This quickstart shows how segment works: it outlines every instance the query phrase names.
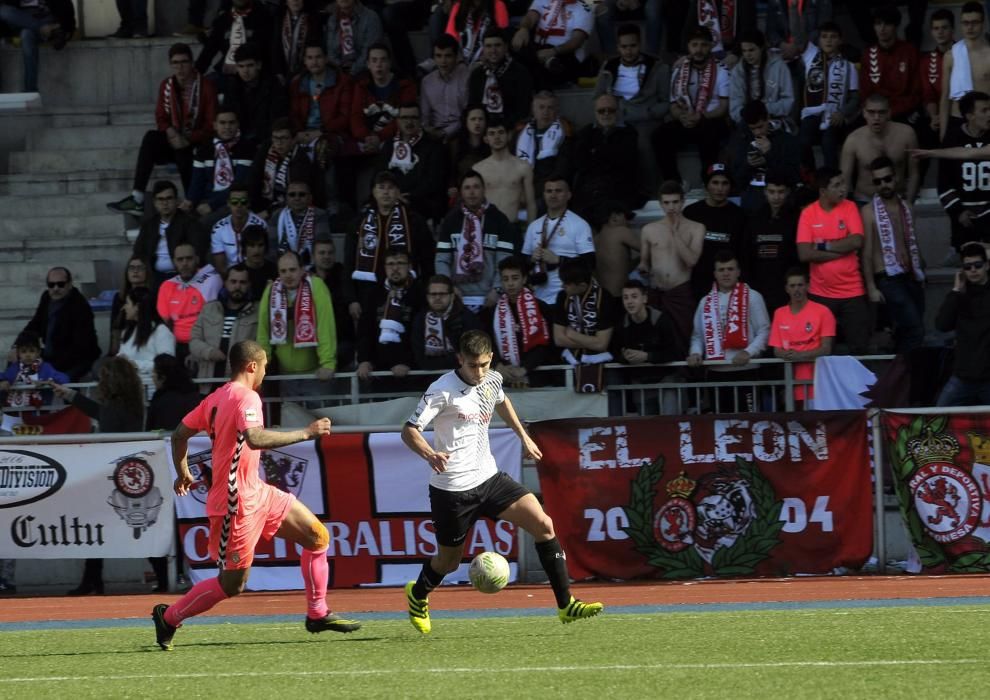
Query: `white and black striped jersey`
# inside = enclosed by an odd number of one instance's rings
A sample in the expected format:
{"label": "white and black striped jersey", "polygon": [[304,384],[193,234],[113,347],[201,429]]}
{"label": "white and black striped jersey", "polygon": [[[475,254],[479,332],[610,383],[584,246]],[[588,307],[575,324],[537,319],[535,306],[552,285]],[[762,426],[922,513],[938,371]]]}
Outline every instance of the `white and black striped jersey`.
{"label": "white and black striped jersey", "polygon": [[[955,225],[963,210],[969,210],[978,218],[990,211],[990,159],[972,160],[939,160],[938,192],[941,204]],[[963,147],[975,149],[981,148],[990,143],[990,133],[975,137],[969,135],[960,125],[952,124],[948,129],[942,147]]]}

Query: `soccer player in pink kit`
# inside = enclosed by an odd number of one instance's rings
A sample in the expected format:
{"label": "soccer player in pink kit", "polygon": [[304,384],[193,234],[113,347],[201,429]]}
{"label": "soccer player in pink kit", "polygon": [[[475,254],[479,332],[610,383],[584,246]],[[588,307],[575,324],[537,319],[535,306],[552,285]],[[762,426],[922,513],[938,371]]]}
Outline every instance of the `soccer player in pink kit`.
{"label": "soccer player in pink kit", "polygon": [[306,630],[313,633],[325,631],[350,632],[360,629],[360,622],[344,619],[329,611],[326,601],[329,570],[326,556],[330,537],[324,525],[295,496],[264,483],[259,476],[260,450],[286,446],[331,433],[331,420],[321,417],[304,429],[284,433],[263,428],[262,403],[256,391],[265,377],[268,356],[260,345],[247,339],[234,345],[229,352],[232,380],[203,400],[180,424],[172,436],[172,453],[178,474],[174,486],[177,495],[186,495],[194,482],[187,463],[188,440],[201,431],[209,432],[212,442],[213,481],[206,501],[210,525],[209,551],[221,570],[217,577],[198,583],[173,605],[157,604],[152,611],[158,646],[171,651],[173,635],[184,619],[204,613],[222,600],[242,592],[247,581],[257,541],[278,536],[302,546],[301,565],[307,600]]}

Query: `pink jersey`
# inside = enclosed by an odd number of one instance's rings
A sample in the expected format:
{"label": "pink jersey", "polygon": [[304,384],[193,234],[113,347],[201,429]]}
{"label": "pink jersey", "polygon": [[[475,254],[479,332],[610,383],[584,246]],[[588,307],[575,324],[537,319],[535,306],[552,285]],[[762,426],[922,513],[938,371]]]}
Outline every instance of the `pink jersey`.
{"label": "pink jersey", "polygon": [[[263,427],[262,401],[256,392],[239,383],[229,382],[207,397],[192,411],[183,418],[183,424],[193,430],[204,430],[210,435],[212,442],[212,483],[207,500],[207,516],[226,515],[228,508],[228,477],[232,461],[240,440],[244,438],[244,432],[251,427]],[[238,515],[249,515],[258,509],[262,503],[265,484],[260,477],[260,451],[252,449],[245,443],[242,447],[237,467]]]}

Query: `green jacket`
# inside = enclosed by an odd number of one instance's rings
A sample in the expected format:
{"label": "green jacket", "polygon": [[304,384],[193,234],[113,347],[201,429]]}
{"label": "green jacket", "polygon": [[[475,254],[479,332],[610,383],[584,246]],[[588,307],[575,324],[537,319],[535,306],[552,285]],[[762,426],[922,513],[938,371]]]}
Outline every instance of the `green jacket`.
{"label": "green jacket", "polygon": [[[307,275],[312,287],[316,315],[317,347],[296,348],[292,340],[294,336],[295,326],[294,316],[290,313],[289,318],[286,343],[274,346],[274,357],[278,363],[276,371],[281,374],[296,374],[313,373],[319,368],[336,369],[337,338],[335,320],[330,293],[324,282],[314,275]],[[270,324],[269,305],[272,283],[268,283],[259,304],[257,341],[265,350],[271,362],[273,355],[273,348],[270,337]]]}

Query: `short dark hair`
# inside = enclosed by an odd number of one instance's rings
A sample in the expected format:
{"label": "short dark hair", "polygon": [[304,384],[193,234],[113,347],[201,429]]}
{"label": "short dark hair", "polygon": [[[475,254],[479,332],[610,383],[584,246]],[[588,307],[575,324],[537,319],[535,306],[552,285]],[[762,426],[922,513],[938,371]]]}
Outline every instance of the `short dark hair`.
{"label": "short dark hair", "polygon": [[245,227],[240,236],[240,244],[242,255],[246,250],[246,246],[250,244],[263,243],[267,252],[269,245],[268,231],[265,227],[257,224],[253,224]]}
{"label": "short dark hair", "polygon": [[965,93],[958,102],[960,112],[963,117],[974,113],[977,101],[990,101],[990,94],[976,90]]}
{"label": "short dark hair", "polygon": [[615,36],[620,37],[630,35],[635,35],[637,39],[641,39],[641,31],[639,26],[630,22],[619,25]]}
{"label": "short dark hair", "polygon": [[485,182],[483,176],[478,172],[476,170],[470,169],[461,176],[458,182],[458,190],[462,186],[467,179],[473,178],[478,179],[481,183],[482,187],[485,187]]}
{"label": "short dark hair", "polygon": [[528,276],[530,264],[527,258],[517,255],[512,255],[501,260],[496,266],[500,274],[506,270],[517,270],[521,272],[523,276]]}
{"label": "short dark hair", "polygon": [[732,261],[738,262],[739,257],[733,249],[729,248],[721,248],[716,251],[714,258],[714,263],[726,263]]}
{"label": "short dark hair", "polygon": [[434,274],[428,278],[426,288],[428,289],[430,285],[437,284],[442,284],[448,287],[452,292],[454,288],[454,284],[452,280],[449,276],[441,274]]}
{"label": "short dark hair", "polygon": [[421,107],[418,101],[412,100],[404,101],[398,105],[398,110],[416,109],[417,113],[421,117],[422,111]]}
{"label": "short dark hair", "polygon": [[305,51],[311,48],[316,48],[320,49],[323,54],[327,55],[326,48],[322,42],[319,37],[309,37],[306,41],[303,54],[305,54]]}
{"label": "short dark hair", "polygon": [[245,370],[248,364],[253,361],[259,361],[267,356],[265,351],[260,344],[253,340],[246,339],[236,343],[230,348],[229,358],[232,374],[235,375]]}
{"label": "short dark hair", "polygon": [[875,9],[873,13],[873,24],[879,24],[890,25],[899,28],[902,16],[896,5],[885,5]]}
{"label": "short dark hair", "polygon": [[392,56],[391,50],[387,44],[379,41],[380,42],[375,42],[369,45],[366,51],[366,58],[370,58],[370,53],[374,50],[379,50],[384,51],[387,57],[391,60]]}
{"label": "short dark hair", "polygon": [[250,190],[249,186],[246,180],[235,180],[229,187],[227,191],[229,196],[229,193],[238,192],[249,192]]}
{"label": "short dark hair", "polygon": [[804,279],[806,283],[809,281],[809,274],[807,268],[800,266],[791,266],[786,271],[784,277],[785,282],[792,277],[800,276]]}
{"label": "short dark hair", "polygon": [[750,29],[741,33],[738,38],[739,45],[744,42],[754,44],[762,49],[765,49],[767,44],[765,34],[761,31],[757,29]]}
{"label": "short dark hair", "polygon": [[243,44],[236,49],[234,53],[234,62],[237,63],[244,61],[253,60],[260,63],[263,62],[262,53],[260,48],[253,40]]}
{"label": "short dark hair", "polygon": [[497,39],[507,44],[509,43],[508,32],[508,28],[503,29],[496,26],[493,26],[487,30],[483,36],[482,43],[490,39]]}
{"label": "short dark hair", "polygon": [[486,114],[486,131],[495,128],[500,128],[505,129],[508,133],[509,129],[509,125],[503,116],[499,114]]}
{"label": "short dark hair", "polygon": [[552,172],[544,179],[543,183],[544,187],[548,182],[564,182],[570,190],[570,182],[567,176],[561,172],[557,171]]}
{"label": "short dark hair", "polygon": [[390,257],[397,257],[401,256],[406,258],[407,262],[411,262],[411,257],[409,251],[403,248],[394,247],[390,247],[385,252],[382,258],[383,261]]}
{"label": "short dark hair", "polygon": [[742,122],[748,126],[752,125],[769,118],[768,111],[763,101],[759,100],[752,100],[744,104],[741,113]]}
{"label": "short dark hair", "polygon": [[443,32],[433,43],[432,48],[444,50],[448,49],[453,50],[456,55],[460,47],[457,39],[450,35]]}
{"label": "short dark hair", "polygon": [[686,32],[684,40],[685,45],[695,39],[701,39],[710,43],[713,43],[712,33],[707,27],[699,25],[695,25]]}
{"label": "short dark hair", "polygon": [[933,12],[930,18],[930,25],[937,21],[947,21],[954,29],[955,21],[954,13],[950,10],[946,8],[940,8]]}
{"label": "short dark hair", "polygon": [[250,281],[250,272],[246,265],[242,261],[235,264],[226,268],[222,276],[223,280],[226,282],[231,272],[245,273],[249,275],[249,283]]}
{"label": "short dark hair", "polygon": [[178,193],[176,185],[172,181],[166,180],[159,180],[154,183],[152,190],[154,196],[156,196],[164,191],[171,190],[177,195]]}
{"label": "short dark hair", "polygon": [[964,3],[960,11],[960,15],[967,13],[977,13],[985,17],[985,11],[983,6],[981,3],[970,0],[968,2]]}
{"label": "short dark hair", "polygon": [[835,33],[842,37],[842,30],[839,24],[833,21],[825,21],[820,25],[818,30],[819,34],[826,31]]}
{"label": "short dark hair", "polygon": [[40,337],[35,331],[25,330],[19,333],[14,343],[14,347],[19,349],[24,348],[32,348],[40,350],[42,346]]}
{"label": "short dark hair", "polygon": [[888,156],[882,155],[872,160],[869,165],[869,169],[872,171],[879,170],[886,168],[894,168],[894,163]]}
{"label": "short dark hair", "polygon": [[288,117],[279,117],[272,121],[270,132],[271,133],[278,131],[289,131],[294,134],[291,121]]}
{"label": "short dark hair", "polygon": [[778,167],[769,167],[765,177],[766,185],[785,186],[792,189],[794,185],[794,178],[785,169]]}
{"label": "short dark hair", "polygon": [[375,174],[372,183],[372,189],[376,186],[382,184],[389,183],[397,187],[400,185],[395,174],[387,170],[382,170]]}
{"label": "short dark hair", "polygon": [[824,166],[817,169],[815,173],[815,182],[817,189],[821,190],[827,188],[831,180],[837,176],[840,176],[842,173],[839,169],[831,166]]}
{"label": "short dark hair", "polygon": [[581,258],[564,258],[560,264],[558,270],[560,280],[564,285],[590,283],[592,278],[592,268]]}
{"label": "short dark hair", "polygon": [[685,193],[681,182],[674,180],[666,180],[660,185],[659,192],[659,196],[668,195],[679,195],[683,198]]}
{"label": "short dark hair", "polygon": [[648,289],[644,283],[640,280],[631,278],[624,281],[622,287],[623,290],[630,289],[636,289],[645,295],[648,295]]}
{"label": "short dark hair", "polygon": [[988,258],[986,249],[984,244],[974,242],[963,245],[960,250],[960,258],[964,259],[968,257],[976,257],[983,261],[987,261]]}
{"label": "short dark hair", "polygon": [[191,47],[185,43],[180,42],[174,44],[169,48],[168,57],[170,60],[178,55],[184,55],[189,57],[192,59],[194,55]]}

